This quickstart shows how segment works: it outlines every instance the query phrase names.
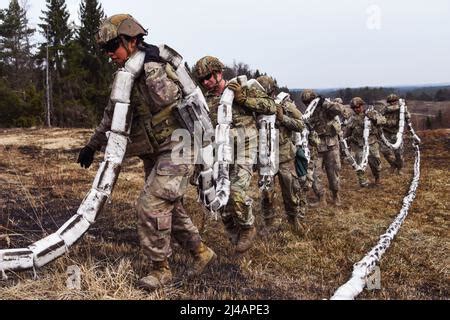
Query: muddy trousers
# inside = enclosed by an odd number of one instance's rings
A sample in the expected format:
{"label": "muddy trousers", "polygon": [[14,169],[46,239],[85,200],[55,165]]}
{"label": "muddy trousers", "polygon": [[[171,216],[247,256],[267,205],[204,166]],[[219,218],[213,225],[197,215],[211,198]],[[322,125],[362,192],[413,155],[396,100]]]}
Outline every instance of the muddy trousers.
{"label": "muddy trousers", "polygon": [[[403,142],[401,145],[397,150],[393,150],[386,145],[385,143],[381,141],[380,144],[380,150],[384,157],[390,165],[392,168],[399,169],[399,170],[403,168],[404,164],[403,149],[404,149]],[[392,135],[385,133],[385,138],[392,143],[394,143],[396,139],[396,135]]]}
{"label": "muddy trousers", "polygon": [[230,171],[230,178],[231,184],[229,201],[221,214],[222,220],[226,228],[229,232],[233,230],[237,227],[242,228],[251,228],[254,224],[254,216],[252,212],[252,204],[253,200],[246,194],[250,186],[253,173],[252,165],[242,164],[236,164],[231,166]]}
{"label": "muddy trousers", "polygon": [[274,176],[274,180],[272,181],[272,185],[268,190],[263,190],[261,194],[262,208],[264,219],[273,219],[276,214],[274,204],[275,198],[277,197],[274,186],[276,177],[278,177],[281,189],[282,196],[286,214],[291,217],[304,217],[307,207],[306,190],[307,192],[306,183],[306,177],[298,178],[294,168],[294,160],[288,162],[280,163],[278,173]]}
{"label": "muddy trousers", "polygon": [[313,184],[313,189],[315,193],[318,197],[322,197],[324,195],[325,191],[323,186],[321,177],[322,167],[324,167],[327,175],[330,190],[337,193],[339,190],[339,173],[341,168],[340,155],[340,151],[338,146],[333,146],[330,150],[323,152],[318,152],[317,157],[314,161]]}
{"label": "muddy trousers", "polygon": [[[369,145],[368,164],[371,170],[373,176],[377,179],[380,177],[380,173],[382,168],[381,163],[381,159],[378,142]],[[351,149],[354,154],[355,159],[357,163],[361,163],[363,155],[363,147],[355,144],[351,144]],[[365,172],[358,172],[357,175],[360,182],[366,180],[366,176]]]}
{"label": "muddy trousers", "polygon": [[170,242],[172,237],[184,248],[188,250],[193,251],[197,249],[201,242],[201,238],[198,231],[185,209],[183,203],[183,197],[187,189],[190,176],[193,170],[193,166],[186,164],[177,165],[172,162],[170,152],[159,155],[157,158],[144,160],[144,165],[146,173],[146,179],[143,191],[137,201],[138,227],[138,232],[144,253],[153,261],[163,261],[171,255],[172,251]]}

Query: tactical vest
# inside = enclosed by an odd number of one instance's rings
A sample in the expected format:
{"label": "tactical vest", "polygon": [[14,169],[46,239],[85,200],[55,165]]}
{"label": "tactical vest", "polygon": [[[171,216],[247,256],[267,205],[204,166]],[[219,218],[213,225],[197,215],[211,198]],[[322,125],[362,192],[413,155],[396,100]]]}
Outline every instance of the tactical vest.
{"label": "tactical vest", "polygon": [[[363,136],[364,128],[364,122],[365,116],[362,112],[362,114],[356,114],[352,116],[352,119],[349,125],[352,131],[350,138],[349,136],[349,141],[361,147],[364,146],[364,140]],[[371,125],[370,130],[368,142],[370,146],[378,140],[378,131],[375,125]]]}
{"label": "tactical vest", "polygon": [[[161,108],[154,105],[148,91],[145,81],[145,72],[136,82],[142,103],[135,105],[135,117],[134,126],[137,126],[136,131],[139,137],[133,141],[133,129],[130,138],[134,144],[142,145],[144,141],[140,141],[142,137],[142,133],[145,133],[145,139],[147,143],[147,148],[143,147],[141,152],[151,154],[157,153],[162,145],[172,134],[175,130],[181,128],[182,126],[173,114],[173,108],[180,102],[179,100],[174,103]],[[144,48],[146,53],[145,63],[154,62],[165,63],[165,70],[168,78],[178,84],[178,79],[171,65],[160,57],[158,47],[146,44]],[[129,149],[135,149],[132,144]]]}
{"label": "tactical vest", "polygon": [[336,136],[340,130],[337,126],[338,124],[334,117],[329,117],[328,113],[321,105],[314,113],[311,118],[310,123],[314,130],[321,139],[326,136],[331,137]]}
{"label": "tactical vest", "polygon": [[385,108],[383,114],[386,119],[386,125],[383,126],[383,131],[388,132],[386,133],[396,134],[399,128],[398,122],[399,124],[400,111],[400,107],[397,103],[396,105],[390,105]]}

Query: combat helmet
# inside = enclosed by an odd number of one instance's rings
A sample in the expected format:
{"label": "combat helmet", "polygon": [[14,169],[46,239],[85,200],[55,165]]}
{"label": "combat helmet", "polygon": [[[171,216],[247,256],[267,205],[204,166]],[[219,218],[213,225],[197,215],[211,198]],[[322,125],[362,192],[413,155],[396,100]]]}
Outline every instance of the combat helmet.
{"label": "combat helmet", "polygon": [[122,35],[124,36],[133,37],[144,36],[148,34],[147,30],[144,29],[140,23],[129,14],[117,14],[105,19],[101,24],[96,36],[97,43],[101,46],[106,44],[110,41],[115,39]]}
{"label": "combat helmet", "polygon": [[351,108],[354,108],[358,106],[362,106],[366,104],[365,103],[363,99],[359,97],[355,97],[351,100],[350,104]]}
{"label": "combat helmet", "polygon": [[390,94],[387,98],[387,103],[393,103],[398,101],[399,99],[399,97],[398,96],[394,94]]}
{"label": "combat helmet", "polygon": [[262,76],[261,76],[256,79],[261,85],[264,89],[268,95],[272,95],[273,93],[277,88],[275,82],[272,77],[264,75]]}
{"label": "combat helmet", "polygon": [[194,67],[194,76],[200,81],[205,78],[212,74],[214,72],[222,72],[225,67],[223,63],[218,59],[216,57],[210,56],[206,56],[197,61],[197,62]]}
{"label": "combat helmet", "polygon": [[316,93],[312,90],[310,89],[306,89],[302,92],[301,97],[301,99],[304,104],[308,104],[317,97]]}
{"label": "combat helmet", "polygon": [[343,104],[343,100],[342,99],[338,97],[339,98],[335,98],[333,101],[333,102],[341,104]]}

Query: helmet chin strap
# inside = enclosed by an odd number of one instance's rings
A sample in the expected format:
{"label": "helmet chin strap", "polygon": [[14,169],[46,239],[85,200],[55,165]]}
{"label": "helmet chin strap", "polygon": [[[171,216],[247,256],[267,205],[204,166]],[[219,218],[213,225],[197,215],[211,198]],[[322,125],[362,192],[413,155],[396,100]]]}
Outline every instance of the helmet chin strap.
{"label": "helmet chin strap", "polygon": [[213,71],[212,74],[215,80],[215,85],[208,91],[215,94],[218,93],[219,95],[223,94],[218,90],[222,81],[226,81],[222,78],[222,80],[218,81],[217,73]]}
{"label": "helmet chin strap", "polygon": [[125,37],[121,36],[119,36],[119,38],[128,55],[128,56],[125,62],[130,58],[132,54],[129,49],[128,47],[129,41],[126,40]]}

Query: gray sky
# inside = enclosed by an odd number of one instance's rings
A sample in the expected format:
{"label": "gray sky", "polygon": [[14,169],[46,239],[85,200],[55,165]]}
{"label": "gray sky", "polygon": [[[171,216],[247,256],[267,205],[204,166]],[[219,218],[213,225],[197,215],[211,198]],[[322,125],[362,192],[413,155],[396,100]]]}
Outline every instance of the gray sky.
{"label": "gray sky", "polygon": [[[215,55],[227,64],[232,64],[233,60],[245,62],[253,69],[259,69],[277,78],[279,84],[293,88],[300,87],[311,87],[316,88],[420,84],[450,82],[450,0],[393,0],[324,0],[320,1],[300,0],[228,0],[224,1],[200,0],[195,1],[163,0],[103,0],[102,5],[106,14],[130,13],[150,30],[146,41],[153,44],[164,43],[176,49],[191,66],[204,55]],[[39,21],[40,12],[45,6],[45,0],[28,0],[30,21],[36,25]],[[80,0],[66,0],[72,19],[77,23]],[[0,9],[8,6],[10,0],[0,0]]]}

